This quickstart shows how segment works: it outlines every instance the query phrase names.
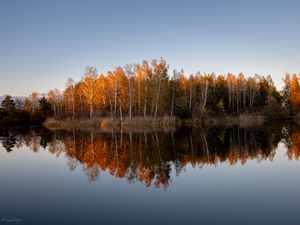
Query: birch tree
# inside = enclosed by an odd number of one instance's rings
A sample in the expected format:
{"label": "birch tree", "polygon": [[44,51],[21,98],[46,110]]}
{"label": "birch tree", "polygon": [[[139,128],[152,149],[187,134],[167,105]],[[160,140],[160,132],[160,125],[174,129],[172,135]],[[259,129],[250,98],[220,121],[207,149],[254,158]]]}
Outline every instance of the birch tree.
{"label": "birch tree", "polygon": [[90,119],[92,117],[94,113],[95,99],[97,88],[96,77],[97,79],[97,72],[96,68],[92,67],[88,66],[90,67],[87,67],[83,78],[82,81],[82,93],[84,97],[84,99],[89,108],[89,115]]}

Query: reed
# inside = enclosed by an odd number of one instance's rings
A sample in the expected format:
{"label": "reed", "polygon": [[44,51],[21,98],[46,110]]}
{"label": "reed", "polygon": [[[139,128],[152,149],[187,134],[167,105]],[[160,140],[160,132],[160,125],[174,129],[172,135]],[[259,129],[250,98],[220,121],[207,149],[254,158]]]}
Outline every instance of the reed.
{"label": "reed", "polygon": [[68,119],[60,120],[52,118],[48,118],[44,123],[43,125],[51,129],[69,129],[74,128],[78,129],[91,128],[95,128],[99,127],[99,118],[91,118],[77,119],[73,121],[72,119]]}
{"label": "reed", "polygon": [[219,118],[215,118],[211,119],[212,121],[212,125],[215,126],[224,126],[229,127],[238,125],[239,126],[244,128],[251,127],[255,127],[260,126],[264,123],[265,119],[261,114],[241,114],[237,116],[227,116]]}
{"label": "reed", "polygon": [[61,120],[52,118],[47,119],[43,125],[47,127],[53,129],[70,129],[74,128],[77,129],[92,128],[104,130],[114,130],[135,131],[140,132],[138,131],[153,130],[159,130],[166,131],[175,130],[176,126],[176,122],[178,122],[175,117],[169,117],[165,116],[163,117],[159,117],[155,118],[151,117],[131,117],[133,118],[125,117],[122,121],[118,118],[104,117],[93,118],[77,119],[73,121],[72,119],[65,119]]}

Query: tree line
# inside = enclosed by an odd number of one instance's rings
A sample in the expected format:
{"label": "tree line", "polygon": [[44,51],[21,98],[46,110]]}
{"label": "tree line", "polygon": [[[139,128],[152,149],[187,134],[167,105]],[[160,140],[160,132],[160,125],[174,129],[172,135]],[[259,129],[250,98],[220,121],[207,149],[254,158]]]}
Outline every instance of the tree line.
{"label": "tree line", "polygon": [[51,115],[51,105],[48,100],[44,97],[40,98],[36,98],[37,102],[36,107],[32,110],[28,110],[26,107],[26,100],[23,102],[19,100],[20,99],[14,100],[11,95],[6,95],[4,99],[1,104],[0,113],[0,125],[23,124],[39,124],[45,121],[47,117],[47,116]]}
{"label": "tree line", "polygon": [[145,61],[133,65],[119,66],[105,74],[98,74],[97,69],[91,66],[87,67],[81,80],[77,82],[69,78],[63,91],[53,89],[43,96],[43,100],[47,107],[42,106],[38,94],[34,92],[20,104],[20,109],[32,114],[39,112],[45,116],[80,118],[85,117],[105,117],[118,118],[122,121],[123,117],[160,117],[165,116],[183,118],[192,118],[208,116],[235,116],[245,113],[259,113],[274,118],[288,117],[297,114],[300,108],[300,88],[298,74],[286,74],[284,78],[284,88],[278,92],[270,75],[266,76],[257,75],[249,77],[241,73],[236,75],[231,73],[217,75],[213,73],[199,73],[186,75],[183,70],[179,71],[175,70],[171,73],[165,60],[161,58],[160,60]]}

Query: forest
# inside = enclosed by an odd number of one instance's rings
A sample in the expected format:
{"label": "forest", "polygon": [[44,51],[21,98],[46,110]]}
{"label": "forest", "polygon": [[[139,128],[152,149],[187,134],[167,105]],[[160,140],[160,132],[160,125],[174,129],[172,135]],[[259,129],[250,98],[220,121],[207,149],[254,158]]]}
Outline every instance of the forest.
{"label": "forest", "polygon": [[299,114],[300,104],[300,89],[299,78],[297,74],[285,74],[283,78],[284,86],[281,90],[277,90],[270,75],[266,76],[259,75],[251,76],[246,76],[242,73],[234,74],[199,73],[188,75],[182,70],[169,72],[169,66],[164,58],[158,60],[146,61],[122,67],[118,66],[105,74],[98,74],[96,67],[88,66],[84,72],[82,79],[76,82],[72,78],[68,79],[64,90],[52,89],[46,94],[33,93],[22,101],[13,100],[8,94],[2,102],[0,112],[1,121],[21,122],[19,120],[43,121],[47,118],[54,118],[58,120],[64,120],[69,119],[73,121],[88,118],[105,118],[110,121],[116,121],[120,123],[138,118],[142,119],[173,118],[180,120],[191,120],[195,119],[204,120],[208,118],[221,118],[226,116],[257,115],[273,120],[291,119]]}
{"label": "forest", "polygon": [[[6,95],[4,99],[1,104],[0,113],[0,125],[31,125],[38,124],[36,125],[43,123],[46,119],[47,117],[51,115],[52,106],[51,105],[45,97],[39,98],[38,98],[36,94],[36,105],[29,110],[25,108],[24,107],[24,102],[23,102],[19,100],[14,100],[11,95]],[[34,101],[31,101],[31,105],[33,106]]]}

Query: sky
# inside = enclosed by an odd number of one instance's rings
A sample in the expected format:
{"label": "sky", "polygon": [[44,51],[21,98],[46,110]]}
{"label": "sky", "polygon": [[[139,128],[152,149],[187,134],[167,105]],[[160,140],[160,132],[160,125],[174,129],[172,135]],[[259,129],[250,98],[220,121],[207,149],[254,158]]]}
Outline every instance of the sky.
{"label": "sky", "polygon": [[255,74],[266,75],[271,74],[277,87],[282,87],[282,78],[285,73],[300,73],[300,1],[282,0],[254,0],[248,1],[236,0],[210,0],[204,1],[194,0],[121,0],[99,1],[83,0],[79,1],[55,0],[48,1],[44,0],[0,0],[0,95],[10,94],[16,96],[28,95],[33,91],[44,93],[53,88],[63,89],[69,76],[76,81],[80,80],[87,66],[95,66],[101,74],[120,66],[137,63],[146,60],[165,58],[170,67],[170,73],[175,69],[183,69],[187,75],[198,72],[222,74],[243,72],[247,77]]}

